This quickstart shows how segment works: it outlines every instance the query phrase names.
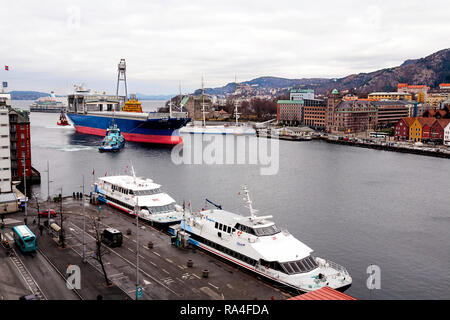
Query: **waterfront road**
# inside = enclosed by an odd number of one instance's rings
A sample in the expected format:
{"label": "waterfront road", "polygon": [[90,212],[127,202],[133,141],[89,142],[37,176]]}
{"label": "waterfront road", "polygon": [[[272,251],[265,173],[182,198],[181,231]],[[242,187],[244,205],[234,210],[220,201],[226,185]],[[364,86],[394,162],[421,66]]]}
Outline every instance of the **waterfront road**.
{"label": "waterfront road", "polygon": [[[182,299],[197,300],[212,299],[216,300],[227,299],[259,299],[263,300],[276,299],[285,299],[291,296],[277,288],[214,257],[200,250],[186,249],[180,249],[171,245],[169,236],[145,223],[140,221],[139,238],[139,285],[143,287],[143,299]],[[127,215],[107,206],[102,206],[100,217],[101,229],[112,227],[122,231],[124,237],[122,246],[117,248],[108,248],[108,253],[104,255],[103,259],[108,276],[116,286],[128,295],[130,299],[134,299],[136,284],[136,231],[135,218]],[[64,199],[64,225],[67,235],[67,244],[70,251],[75,252],[81,259],[82,253],[82,237],[83,219],[80,200]],[[86,256],[88,263],[101,273],[101,268],[94,256],[95,241],[93,225],[89,217],[99,215],[98,207],[91,205],[86,205]],[[202,274],[206,268],[209,272],[209,276],[203,279]],[[187,267],[187,262],[190,258],[193,262],[193,267]],[[149,241],[153,242],[153,248],[148,247]],[[131,229],[131,235],[127,235],[127,229]]]}

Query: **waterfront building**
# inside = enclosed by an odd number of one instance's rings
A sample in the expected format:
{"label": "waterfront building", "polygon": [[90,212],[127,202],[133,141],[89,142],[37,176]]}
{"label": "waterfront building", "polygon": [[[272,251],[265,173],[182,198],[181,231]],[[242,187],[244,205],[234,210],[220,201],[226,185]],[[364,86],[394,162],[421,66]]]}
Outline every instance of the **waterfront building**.
{"label": "waterfront building", "polygon": [[368,95],[368,99],[373,100],[379,101],[382,100],[412,100],[412,95],[411,93],[401,92],[373,92],[375,93],[371,93]]}
{"label": "waterfront building", "polygon": [[347,133],[357,133],[375,130],[377,125],[377,109],[370,101],[364,100],[346,101],[342,100],[335,109],[333,123],[331,129],[333,131]]}
{"label": "waterfront building", "polygon": [[293,89],[291,90],[290,91],[290,100],[294,101],[295,100],[303,100],[307,99],[311,100],[315,99],[314,90],[310,89]]}
{"label": "waterfront building", "polygon": [[9,121],[10,143],[11,171],[12,180],[14,181],[21,180],[24,175],[24,160],[25,162],[25,174],[28,180],[32,177],[31,156],[31,145],[30,126],[29,111],[12,108],[9,111]]}
{"label": "waterfront building", "polygon": [[450,92],[450,83],[443,83],[439,84],[439,90],[442,92]]}
{"label": "waterfront building", "polygon": [[444,139],[445,131],[446,126],[450,123],[450,119],[437,119],[433,124],[431,127],[430,134],[430,140],[432,141],[441,143]]}
{"label": "waterfront building", "polygon": [[416,117],[412,123],[410,127],[410,129],[409,136],[411,141],[416,142],[422,142],[422,140],[429,140],[430,138],[430,133],[432,124],[437,120],[434,118],[432,118]]}
{"label": "waterfront building", "polygon": [[444,129],[444,144],[448,146],[450,146],[450,121]]}
{"label": "waterfront building", "polygon": [[425,85],[409,85],[406,83],[398,83],[398,87],[397,92],[409,93],[412,94],[416,95],[416,100],[420,103],[424,103],[427,98],[428,92],[431,88]]}
{"label": "waterfront building", "polygon": [[298,125],[303,123],[303,116],[304,100],[277,100],[277,118],[278,122],[285,124],[292,125]]}
{"label": "waterfront building", "polygon": [[337,89],[334,89],[331,93],[327,100],[327,104],[325,117],[325,121],[326,131],[330,133],[333,129],[333,125],[335,117],[335,114],[336,108],[343,99],[343,95],[339,93]]}
{"label": "waterfront building", "polygon": [[303,124],[307,126],[311,127],[315,129],[325,129],[326,123],[325,124],[327,105],[327,101],[320,99],[305,99],[304,101]]}
{"label": "waterfront building", "polygon": [[205,95],[203,99],[201,94],[197,96],[190,96],[186,98],[188,99],[183,98],[182,105],[184,101],[184,103],[183,107],[187,110],[188,114],[188,118],[190,118],[194,120],[202,120],[203,118],[202,109],[203,111],[203,105],[204,103],[205,111],[209,113],[211,109],[212,105],[212,101],[209,97]]}
{"label": "waterfront building", "polygon": [[394,135],[397,140],[408,140],[410,139],[409,134],[409,129],[412,123],[415,119],[416,118],[406,117],[405,117],[400,119],[397,123],[394,128]]}
{"label": "waterfront building", "polygon": [[394,100],[389,100],[387,101],[379,101],[373,102],[377,109],[377,123],[378,127],[390,127],[396,124],[402,118],[410,116],[410,108],[415,107],[410,101]]}
{"label": "waterfront building", "polygon": [[447,99],[447,96],[441,93],[429,93],[427,97],[425,102],[435,108],[438,108],[441,103],[442,102]]}
{"label": "waterfront building", "polygon": [[8,106],[0,106],[0,193],[9,193],[12,191],[11,182],[11,171],[10,148],[10,140],[9,125]]}
{"label": "waterfront building", "polygon": [[11,105],[11,95],[7,93],[0,93],[0,107],[3,106],[10,107]]}

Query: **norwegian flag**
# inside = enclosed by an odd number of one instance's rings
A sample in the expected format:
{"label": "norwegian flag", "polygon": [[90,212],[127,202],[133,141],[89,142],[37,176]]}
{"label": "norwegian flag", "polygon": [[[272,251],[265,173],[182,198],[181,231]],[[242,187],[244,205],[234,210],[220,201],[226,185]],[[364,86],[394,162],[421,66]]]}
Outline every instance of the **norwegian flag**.
{"label": "norwegian flag", "polygon": [[5,65],[5,70],[8,71],[9,71],[9,66]]}
{"label": "norwegian flag", "polygon": [[105,176],[107,176],[107,170],[105,173]]}

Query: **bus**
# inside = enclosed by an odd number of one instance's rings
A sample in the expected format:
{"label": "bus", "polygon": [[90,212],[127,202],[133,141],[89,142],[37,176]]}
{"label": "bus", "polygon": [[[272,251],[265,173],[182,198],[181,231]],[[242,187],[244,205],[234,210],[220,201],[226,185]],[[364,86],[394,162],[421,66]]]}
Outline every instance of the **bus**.
{"label": "bus", "polygon": [[389,136],[389,134],[385,132],[370,132],[369,136],[372,138],[387,138],[385,137]]}
{"label": "bus", "polygon": [[36,237],[30,229],[25,225],[21,225],[19,226],[13,227],[13,234],[15,243],[19,248],[22,252],[31,252],[36,251]]}

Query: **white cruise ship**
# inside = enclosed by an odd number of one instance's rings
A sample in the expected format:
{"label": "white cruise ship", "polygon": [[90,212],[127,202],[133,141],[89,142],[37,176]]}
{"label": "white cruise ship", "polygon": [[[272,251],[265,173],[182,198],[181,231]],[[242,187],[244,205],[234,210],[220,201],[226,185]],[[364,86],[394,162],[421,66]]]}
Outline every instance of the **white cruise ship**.
{"label": "white cruise ship", "polygon": [[161,190],[161,185],[155,183],[150,179],[145,179],[135,176],[134,171],[132,176],[126,175],[100,177],[94,187],[94,193],[98,200],[132,215],[136,215],[137,211],[140,218],[149,222],[164,225],[181,222],[183,216],[182,207],[176,204],[176,201],[166,193]]}
{"label": "white cruise ship", "polygon": [[333,262],[313,256],[313,250],[284,230],[280,230],[271,220],[272,216],[256,216],[257,210],[253,209],[248,190],[244,187],[244,198],[250,210],[250,217],[245,217],[219,208],[194,212],[186,212],[183,220],[180,225],[173,226],[169,229],[173,235],[186,235],[190,243],[274,282],[281,286],[297,292],[309,292],[325,286],[343,291],[351,285],[352,279],[345,268]]}

